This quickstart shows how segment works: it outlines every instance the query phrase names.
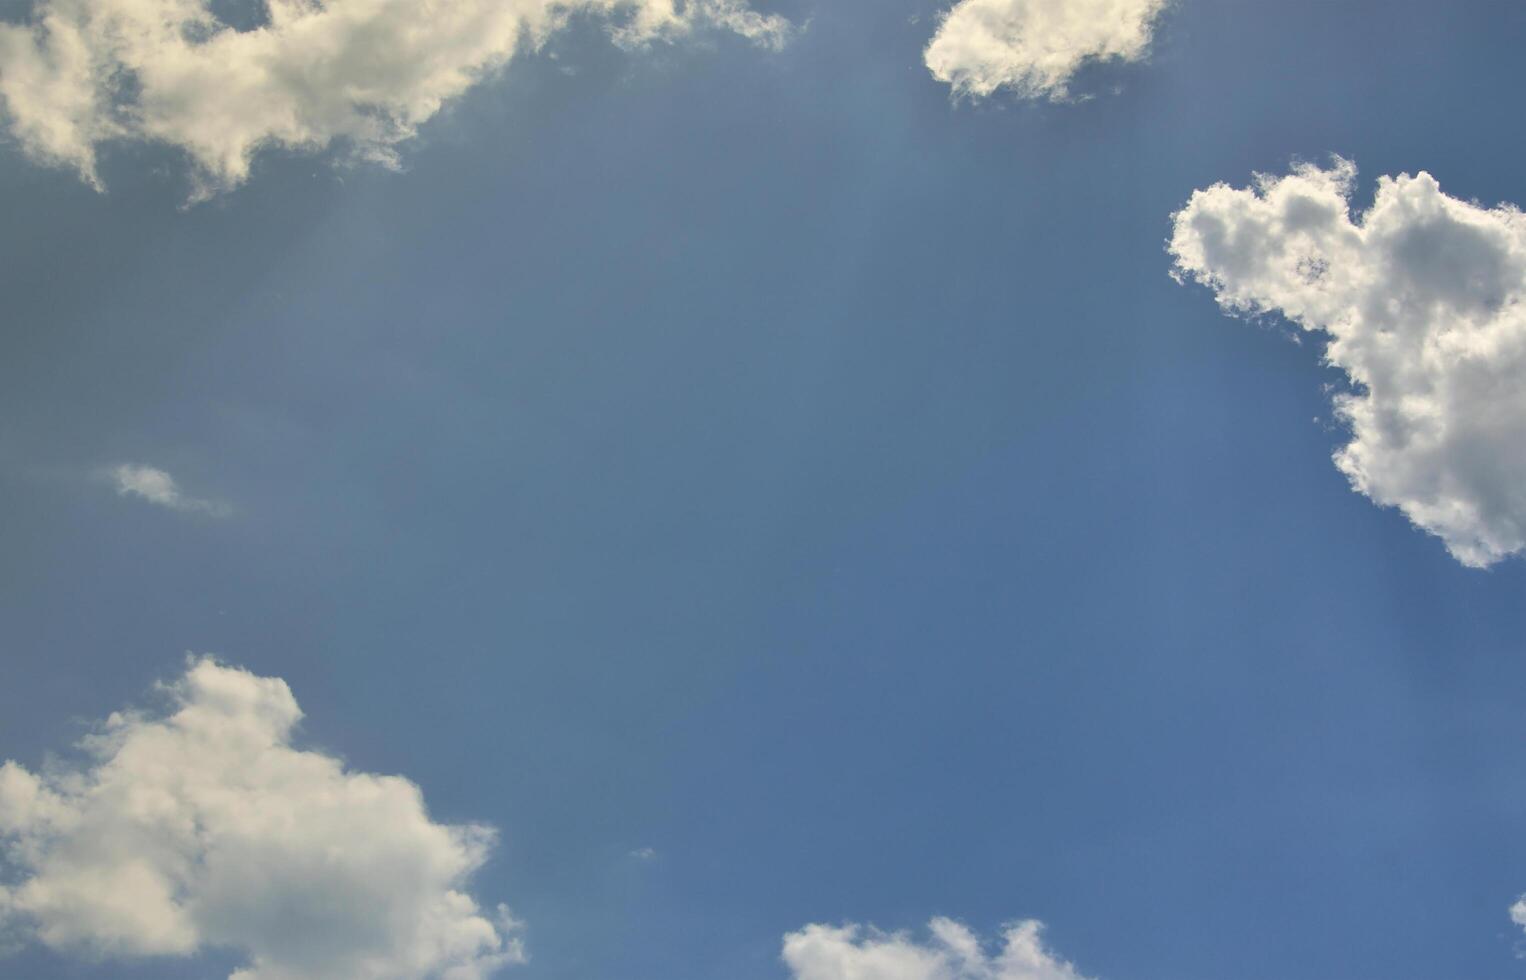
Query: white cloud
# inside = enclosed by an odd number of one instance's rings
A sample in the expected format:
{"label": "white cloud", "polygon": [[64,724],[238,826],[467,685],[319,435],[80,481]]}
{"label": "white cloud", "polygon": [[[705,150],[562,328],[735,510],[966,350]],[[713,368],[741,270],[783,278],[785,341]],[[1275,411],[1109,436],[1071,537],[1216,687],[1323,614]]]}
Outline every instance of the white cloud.
{"label": "white cloud", "polygon": [[164,714],[118,713],[85,742],[89,764],[46,768],[39,776],[10,761],[0,767],[0,837],[12,885],[0,888],[0,924],[21,929],[50,947],[98,956],[188,955],[211,947],[241,951],[248,962],[231,980],[476,980],[524,957],[506,909],[492,921],[462,889],[493,843],[493,832],[484,826],[447,826],[431,821],[418,786],[404,778],[349,771],[332,756],[293,748],[290,735],[302,715],[286,683],[201,659],[167,690],[174,704]]}
{"label": "white cloud", "polygon": [[140,464],[122,464],[110,469],[107,474],[119,495],[136,497],[161,506],[180,511],[205,513],[214,516],[226,516],[229,510],[226,504],[185,495],[170,474],[154,467]]}
{"label": "white cloud", "polygon": [[1509,911],[1511,920],[1518,926],[1526,930],[1526,895],[1522,895],[1511,907]]}
{"label": "white cloud", "polygon": [[1087,62],[1108,60],[1137,61],[1146,57],[1157,17],[1169,0],[962,0],[945,14],[923,57],[934,77],[951,85],[956,95],[982,97],[1006,87],[1023,97],[1062,100],[1069,96],[1068,84],[1075,73]]}
{"label": "white cloud", "polygon": [[1301,165],[1285,177],[1258,176],[1249,189],[1218,184],[1197,192],[1175,217],[1170,249],[1178,275],[1208,285],[1226,312],[1247,315],[1275,312],[1328,339],[1325,360],[1346,373],[1354,389],[1335,397],[1335,413],[1350,428],[1351,438],[1333,457],[1354,488],[1381,505],[1397,507],[1418,526],[1440,537],[1454,557],[1468,566],[1486,566],[1526,548],[1526,218],[1512,206],[1488,208],[1446,196],[1429,173],[1380,178],[1373,206],[1353,221],[1348,207],[1356,168],[1339,158],[1329,169]]}
{"label": "white cloud", "polygon": [[794,980],[1086,980],[1072,965],[1057,958],[1042,942],[1042,923],[1029,919],[1006,928],[1001,948],[990,954],[968,927],[946,918],[935,918],[930,924],[930,939],[921,942],[903,933],[888,934],[854,925],[837,927],[815,924],[785,936],[782,956]]}
{"label": "white cloud", "polygon": [[28,153],[40,161],[71,167],[98,189],[97,145],[119,139],[158,141],[183,149],[193,163],[199,197],[234,186],[246,179],[255,150],[267,145],[317,151],[340,141],[361,157],[395,165],[395,148],[446,103],[510,60],[521,46],[538,47],[573,15],[584,12],[606,16],[615,39],[626,46],[676,38],[707,26],[735,32],[765,46],[780,46],[791,30],[787,20],[754,12],[741,0],[267,0],[267,21],[251,30],[235,30],[211,12],[210,0],[39,0],[28,25],[0,24],[0,94],[13,132]]}

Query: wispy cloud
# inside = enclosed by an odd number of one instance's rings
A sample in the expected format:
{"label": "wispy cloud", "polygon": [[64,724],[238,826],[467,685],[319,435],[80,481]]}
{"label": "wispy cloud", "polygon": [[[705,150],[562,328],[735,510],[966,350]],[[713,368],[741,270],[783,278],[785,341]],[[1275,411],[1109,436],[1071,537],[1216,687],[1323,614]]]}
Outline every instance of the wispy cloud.
{"label": "wispy cloud", "polygon": [[253,155],[263,146],[315,152],[340,143],[362,158],[395,165],[397,147],[446,104],[510,61],[520,49],[540,47],[577,13],[604,15],[616,42],[629,46],[669,40],[706,28],[734,32],[768,48],[780,46],[793,28],[786,19],[753,11],[743,0],[449,0],[269,0],[266,22],[243,31],[219,19],[210,4],[171,0],[38,0],[30,24],[0,24],[0,95],[12,134],[34,159],[71,168],[98,189],[97,149],[111,140],[152,141],[182,149],[194,167],[195,200],[235,186],[247,179]]}
{"label": "wispy cloud", "polygon": [[200,513],[216,517],[226,517],[232,509],[223,502],[189,496],[184,493],[170,474],[158,468],[142,464],[121,464],[107,470],[107,475],[119,495],[133,497],[177,511]]}

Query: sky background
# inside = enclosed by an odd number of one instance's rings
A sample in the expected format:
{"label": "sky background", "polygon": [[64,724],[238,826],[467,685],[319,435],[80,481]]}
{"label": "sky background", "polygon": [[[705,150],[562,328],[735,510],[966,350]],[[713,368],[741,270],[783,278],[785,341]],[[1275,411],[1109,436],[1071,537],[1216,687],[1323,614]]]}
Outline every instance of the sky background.
{"label": "sky background", "polygon": [[[1357,162],[1362,207],[1379,175],[1426,169],[1459,199],[1524,202],[1521,134],[1506,101],[1526,80],[1526,7],[1497,3],[1181,0],[1162,18],[1148,63],[1086,69],[1080,103],[952,102],[920,61],[940,5],[912,0],[791,0],[768,6],[810,27],[780,53],[726,37],[633,53],[582,27],[467,93],[403,148],[403,172],[265,152],[246,185],[190,209],[177,157],[155,146],[114,146],[101,162],[106,195],[0,144],[0,282],[6,302],[0,370],[0,754],[34,766],[201,652],[288,681],[306,713],[304,743],[419,783],[437,820],[493,823],[503,838],[471,891],[525,919],[531,962],[505,973],[526,980],[778,980],[779,936],[808,922],[862,921],[902,929],[948,914],[985,932],[1030,915],[1086,974],[1117,980],[1495,980],[1526,972],[1507,907],[1526,886],[1526,607],[1520,558],[1480,572],[1350,488],[1329,460],[1337,445],[1317,343],[1274,321],[1225,319],[1206,290],[1170,280],[1169,219],[1195,189],[1338,154]],[[191,494],[229,503],[227,519],[144,506],[93,474],[128,460],[164,467]],[[201,977],[223,961],[89,964],[32,946],[5,966],[24,978]]]}

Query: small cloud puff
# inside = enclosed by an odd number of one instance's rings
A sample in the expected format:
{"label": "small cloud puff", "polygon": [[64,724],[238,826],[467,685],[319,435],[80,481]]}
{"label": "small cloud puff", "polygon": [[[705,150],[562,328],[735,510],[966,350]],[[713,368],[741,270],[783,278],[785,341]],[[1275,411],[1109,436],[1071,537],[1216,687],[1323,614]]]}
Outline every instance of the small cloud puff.
{"label": "small cloud puff", "polygon": [[154,467],[140,464],[121,464],[108,470],[106,474],[120,495],[133,497],[177,511],[202,513],[218,517],[226,516],[232,511],[226,503],[186,496],[168,472]]}
{"label": "small cloud puff", "polygon": [[616,41],[628,46],[673,39],[705,26],[735,32],[763,46],[778,47],[792,30],[788,20],[752,11],[743,0],[348,0],[266,0],[264,22],[242,31],[220,19],[208,0],[38,0],[27,24],[0,24],[0,95],[12,132],[28,154],[39,161],[70,167],[98,190],[97,148],[111,140],[153,141],[181,149],[194,166],[195,200],[238,185],[248,177],[253,154],[264,145],[314,152],[342,142],[359,158],[396,165],[396,147],[451,100],[509,61],[521,47],[536,48],[578,12],[607,15]]}
{"label": "small cloud puff", "polygon": [[944,17],[924,53],[924,62],[935,78],[950,85],[957,96],[985,97],[1005,87],[1023,98],[1068,99],[1068,83],[1082,66],[1092,61],[1139,61],[1147,55],[1156,19],[1169,0],[961,0]]}
{"label": "small cloud puff", "polygon": [[1006,928],[1001,948],[989,954],[974,933],[962,924],[942,917],[931,920],[929,940],[919,941],[903,933],[885,933],[855,925],[836,927],[814,924],[784,937],[782,956],[794,980],[1087,980],[1076,969],[1046,948],[1042,941],[1042,924],[1034,920],[1021,921]]}
{"label": "small cloud puff", "polygon": [[404,778],[348,771],[336,757],[292,747],[291,734],[302,714],[285,682],[200,659],[167,689],[173,709],[160,715],[131,711],[115,714],[83,744],[90,761],[79,766],[51,766],[38,775],[8,760],[0,769],[0,849],[10,885],[0,887],[0,925],[58,950],[98,957],[183,956],[214,948],[239,950],[248,960],[229,980],[426,980],[478,980],[524,958],[516,923],[501,906],[496,916],[486,915],[462,888],[489,852],[495,834],[487,826],[444,826],[429,819],[419,787]]}
{"label": "small cloud puff", "polygon": [[1244,315],[1275,313],[1328,339],[1325,360],[1346,373],[1352,390],[1336,395],[1333,407],[1352,437],[1333,457],[1354,488],[1380,505],[1397,507],[1416,525],[1441,538],[1452,555],[1467,566],[1484,567],[1526,549],[1526,216],[1511,206],[1488,208],[1445,195],[1429,173],[1380,178],[1373,206],[1353,220],[1348,204],[1357,170],[1339,158],[1329,169],[1303,165],[1284,177],[1259,176],[1248,189],[1219,184],[1196,192],[1174,218],[1169,250],[1175,261],[1174,275],[1209,286],[1224,311]]}

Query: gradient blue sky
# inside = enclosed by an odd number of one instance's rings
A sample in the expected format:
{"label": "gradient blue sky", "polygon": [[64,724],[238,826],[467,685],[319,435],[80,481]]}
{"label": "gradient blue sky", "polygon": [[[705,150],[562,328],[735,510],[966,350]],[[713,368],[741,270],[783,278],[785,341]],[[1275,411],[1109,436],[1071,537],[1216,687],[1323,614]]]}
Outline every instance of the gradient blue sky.
{"label": "gradient blue sky", "polygon": [[[1518,558],[1484,571],[1461,567],[1436,539],[1351,491],[1329,460],[1336,446],[1317,343],[1277,323],[1226,320],[1207,291],[1168,278],[1170,217],[1196,189],[1339,154],[1358,164],[1361,203],[1378,175],[1428,169],[1456,198],[1526,202],[1511,96],[1526,82],[1526,7],[1492,2],[1179,0],[1162,20],[1148,62],[1086,69],[1084,102],[952,101],[920,62],[939,4],[917,0],[789,0],[770,7],[810,27],[779,53],[726,39],[622,52],[586,25],[469,92],[402,148],[403,172],[270,151],[243,186],[189,209],[175,155],[150,146],[114,146],[103,159],[104,194],[1,145],[0,566],[0,755],[35,766],[200,652],[288,681],[305,711],[304,742],[419,782],[437,819],[493,823],[503,837],[472,893],[525,919],[531,962],[504,974],[529,980],[778,980],[779,936],[808,922],[862,921],[899,929],[949,914],[988,934],[1013,918],[1043,918],[1052,945],[1088,975],[1117,980],[1496,980],[1526,973],[1508,906],[1526,887],[1526,575]],[[28,980],[218,976],[219,960],[93,963],[30,945],[0,967]],[[225,520],[118,497],[91,473],[123,460],[164,467],[191,493],[231,504]]]}

